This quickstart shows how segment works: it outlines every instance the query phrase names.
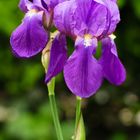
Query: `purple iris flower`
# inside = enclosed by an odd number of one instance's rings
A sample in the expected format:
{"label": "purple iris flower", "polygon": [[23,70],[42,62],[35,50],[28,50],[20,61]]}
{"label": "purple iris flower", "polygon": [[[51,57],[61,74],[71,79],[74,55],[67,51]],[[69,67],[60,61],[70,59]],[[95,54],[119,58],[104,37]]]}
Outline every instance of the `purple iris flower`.
{"label": "purple iris flower", "polygon": [[[118,57],[116,46],[114,40],[111,36],[120,20],[120,16],[116,0],[20,0],[19,6],[22,11],[25,12],[25,16],[22,22],[11,35],[10,43],[11,43],[13,52],[18,56],[27,58],[35,55],[41,51],[46,47],[46,50],[50,52],[48,69],[46,71],[46,75],[45,82],[47,83],[54,77],[64,69],[64,76],[66,83],[69,88],[74,94],[83,98],[87,98],[96,93],[101,85],[104,78],[113,84],[118,85],[122,84],[126,77],[126,73],[125,69],[123,65]],[[75,49],[71,56],[67,58],[66,38],[65,35],[70,36],[75,42]],[[98,41],[102,41],[102,55],[98,61],[94,56],[96,54],[96,50],[98,46]],[[50,37],[49,29],[54,24],[59,31],[55,35]],[[50,47],[48,49],[46,45]]]}
{"label": "purple iris flower", "polygon": [[[12,48],[13,53],[17,56],[20,57],[28,58],[33,56],[37,54],[41,51],[43,50],[43,55],[45,55],[46,51],[50,53],[50,61],[46,81],[49,82],[51,78],[55,76],[64,69],[63,68],[63,67],[67,59],[66,36],[58,31],[53,34],[50,35],[50,29],[53,24],[53,8],[59,3],[64,1],[66,0],[51,0],[46,2],[45,0],[20,0],[19,4],[19,8],[24,12],[25,12],[25,16],[22,22],[11,35],[10,41]],[[45,61],[47,60],[42,60]]]}
{"label": "purple iris flower", "polygon": [[[120,20],[119,10],[115,0],[69,0],[71,1],[66,1],[59,4],[54,8],[54,23],[56,27],[60,32],[70,36],[75,40],[75,49],[71,56],[66,61],[66,52],[64,48],[63,49],[60,47],[65,46],[65,43],[57,45],[56,50],[53,50],[51,54],[49,67],[46,76],[46,83],[48,83],[51,78],[59,73],[64,68],[64,76],[66,83],[69,88],[74,94],[83,98],[87,98],[96,93],[101,85],[104,78],[105,78],[110,82],[115,85],[119,85],[125,81],[126,75],[125,69],[118,57],[116,46],[113,39],[111,35],[115,30],[116,26]],[[102,43],[102,54],[100,59],[98,60],[94,57],[96,50],[98,46],[99,39]],[[64,62],[60,63],[59,58],[61,61],[63,57],[63,61]]]}
{"label": "purple iris flower", "polygon": [[[19,8],[25,13],[25,16],[21,23],[13,32],[11,36],[10,41],[12,48],[13,53],[17,56],[20,57],[28,58],[33,56],[37,54],[43,50],[46,46],[49,41],[50,37],[50,28],[52,27],[53,23],[53,8],[59,3],[64,1],[66,0],[47,0],[49,1],[41,0],[20,0],[19,4]],[[55,41],[52,42],[55,44]],[[52,46],[54,46],[53,43]]]}
{"label": "purple iris flower", "polygon": [[15,30],[12,34],[10,40],[13,52],[18,56],[27,58],[35,55],[41,51],[45,47],[47,42],[48,42],[49,36],[49,32],[44,29],[43,23],[44,15],[48,14],[47,13],[47,12],[43,7],[41,4],[41,1],[35,0],[31,1],[27,0],[21,0],[19,4],[19,7],[22,11],[26,13],[24,18],[22,21],[22,22]]}

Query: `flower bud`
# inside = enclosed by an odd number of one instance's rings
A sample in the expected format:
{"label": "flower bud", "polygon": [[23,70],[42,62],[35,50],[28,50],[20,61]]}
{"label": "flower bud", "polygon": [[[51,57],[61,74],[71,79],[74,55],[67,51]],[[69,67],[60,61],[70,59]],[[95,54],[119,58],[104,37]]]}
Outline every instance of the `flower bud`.
{"label": "flower bud", "polygon": [[59,32],[57,31],[53,32],[55,33],[51,33],[49,42],[48,42],[46,46],[42,52],[42,54],[41,61],[44,68],[45,68],[45,72],[47,73],[48,68],[50,60],[50,53],[52,44],[54,40],[54,39]]}
{"label": "flower bud", "polygon": [[45,48],[42,52],[42,55],[41,60],[42,64],[45,69],[46,73],[48,68],[50,57],[50,52],[51,44],[52,44],[51,40],[50,40]]}

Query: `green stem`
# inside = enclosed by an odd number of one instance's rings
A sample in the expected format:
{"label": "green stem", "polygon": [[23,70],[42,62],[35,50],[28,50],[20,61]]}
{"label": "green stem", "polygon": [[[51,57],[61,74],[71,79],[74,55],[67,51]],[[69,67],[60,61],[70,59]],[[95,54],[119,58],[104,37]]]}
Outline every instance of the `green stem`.
{"label": "green stem", "polygon": [[55,80],[54,77],[48,85],[49,98],[51,107],[52,114],[54,123],[57,136],[58,140],[63,140],[63,137],[60,123],[59,119],[58,114],[56,103],[54,90],[55,86]]}

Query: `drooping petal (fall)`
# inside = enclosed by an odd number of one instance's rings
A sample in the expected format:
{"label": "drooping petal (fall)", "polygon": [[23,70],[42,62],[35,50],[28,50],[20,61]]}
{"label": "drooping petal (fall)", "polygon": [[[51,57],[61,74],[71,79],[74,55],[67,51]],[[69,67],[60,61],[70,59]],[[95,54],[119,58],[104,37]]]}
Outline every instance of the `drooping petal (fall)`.
{"label": "drooping petal (fall)", "polygon": [[50,60],[46,76],[45,81],[47,84],[50,81],[52,77],[54,77],[62,71],[65,63],[67,59],[67,53],[66,42],[66,38],[64,34],[58,33],[52,42],[51,46],[50,55]]}
{"label": "drooping petal (fall)", "polygon": [[102,55],[99,61],[103,68],[104,77],[110,82],[113,84],[118,85],[122,84],[125,81],[126,77],[126,73],[125,69],[123,65],[118,57],[115,43],[114,42],[111,38],[106,38],[102,40]]}
{"label": "drooping petal (fall)", "polygon": [[64,67],[64,77],[67,85],[73,94],[74,94],[83,98],[86,98],[96,93],[96,92],[99,88],[101,86],[102,80],[102,68],[98,62],[93,56],[92,53],[95,47],[96,46],[90,46],[85,44],[84,39],[82,40],[78,38],[76,41],[75,46],[76,44],[76,49],[70,57],[66,63]]}
{"label": "drooping petal (fall)", "polygon": [[41,51],[45,46],[48,40],[48,34],[45,30],[43,26],[42,21],[43,12],[37,12],[34,10],[30,10],[25,16],[25,17],[22,22],[21,25],[18,26],[12,34],[10,40],[10,42],[14,53],[15,52],[19,57],[23,57],[27,58],[35,55]]}

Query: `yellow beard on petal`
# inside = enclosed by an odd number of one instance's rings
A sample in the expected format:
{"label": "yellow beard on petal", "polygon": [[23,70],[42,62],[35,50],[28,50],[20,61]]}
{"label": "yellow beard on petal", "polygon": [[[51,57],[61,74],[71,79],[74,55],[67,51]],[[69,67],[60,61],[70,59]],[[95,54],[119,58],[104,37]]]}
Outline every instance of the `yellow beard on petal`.
{"label": "yellow beard on petal", "polygon": [[28,11],[27,15],[30,17],[34,16],[38,11],[36,9],[32,9]]}
{"label": "yellow beard on petal", "polygon": [[89,34],[85,34],[84,37],[84,46],[87,47],[92,45],[92,35]]}
{"label": "yellow beard on petal", "polygon": [[113,40],[115,40],[116,36],[113,34],[109,35],[109,37]]}

